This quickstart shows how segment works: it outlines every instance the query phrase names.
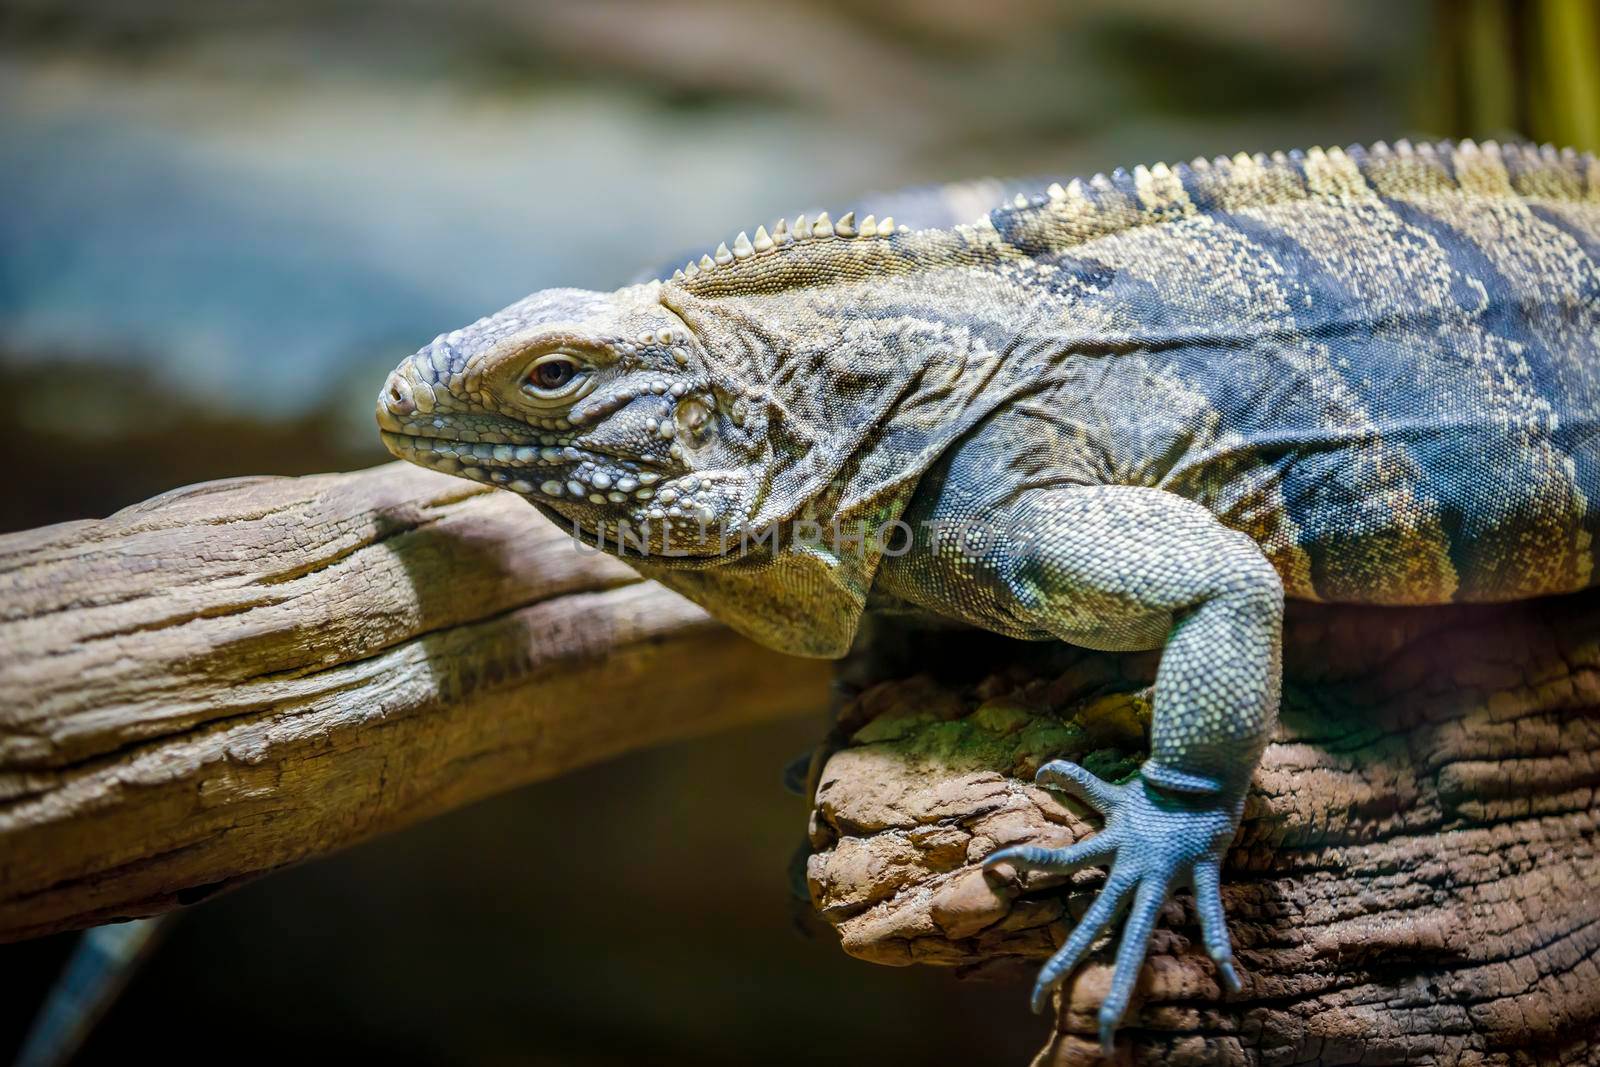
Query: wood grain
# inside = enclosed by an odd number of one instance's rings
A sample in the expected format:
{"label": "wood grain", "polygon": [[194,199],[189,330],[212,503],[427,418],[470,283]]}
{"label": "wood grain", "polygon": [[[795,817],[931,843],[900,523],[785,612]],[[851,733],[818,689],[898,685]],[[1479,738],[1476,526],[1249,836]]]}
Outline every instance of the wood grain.
{"label": "wood grain", "polygon": [[828,666],[762,651],[615,560],[579,549],[565,533],[513,497],[402,463],[351,474],[232,480],[181,489],[104,519],[66,524],[0,537],[0,938],[11,939],[169,909],[245,880],[518,785],[644,745],[826,706]]}

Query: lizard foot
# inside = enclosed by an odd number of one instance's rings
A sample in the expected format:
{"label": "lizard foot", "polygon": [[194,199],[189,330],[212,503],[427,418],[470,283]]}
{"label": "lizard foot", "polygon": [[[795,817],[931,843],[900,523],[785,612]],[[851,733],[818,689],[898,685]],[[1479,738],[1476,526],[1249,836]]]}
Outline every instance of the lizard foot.
{"label": "lizard foot", "polygon": [[1005,862],[1022,868],[1064,873],[1109,862],[1111,868],[1103,888],[1065,942],[1041,969],[1031,998],[1034,1012],[1042,1011],[1055,987],[1082,961],[1099,935],[1127,909],[1128,917],[1117,949],[1113,979],[1097,1016],[1103,1053],[1110,1056],[1115,1029],[1128,1005],[1159,912],[1173,888],[1186,884],[1193,887],[1205,946],[1228,990],[1239,991],[1220,893],[1220,865],[1236,830],[1242,807],[1242,796],[1174,792],[1151,784],[1143,776],[1123,785],[1108,783],[1074,763],[1057,760],[1042,766],[1035,778],[1040,784],[1072,793],[1106,817],[1104,829],[1091,838],[1060,850],[1026,845],[1000,849],[983,860],[985,870]]}

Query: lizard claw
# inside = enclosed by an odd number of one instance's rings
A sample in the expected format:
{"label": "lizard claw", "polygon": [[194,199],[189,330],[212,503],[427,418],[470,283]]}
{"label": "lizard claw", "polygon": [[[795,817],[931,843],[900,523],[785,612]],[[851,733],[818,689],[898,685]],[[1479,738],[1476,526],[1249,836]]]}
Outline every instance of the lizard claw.
{"label": "lizard claw", "polygon": [[1040,769],[1037,781],[1070,791],[1106,814],[1106,825],[1099,834],[1061,850],[1025,845],[1001,849],[982,861],[986,869],[1002,862],[1060,874],[1109,861],[1110,869],[1105,885],[1059,949],[1041,968],[1031,997],[1034,1012],[1042,1012],[1056,987],[1082,962],[1098,937],[1126,911],[1111,984],[1097,1016],[1102,1048],[1109,1056],[1116,1028],[1125,1013],[1161,909],[1172,887],[1192,881],[1206,947],[1226,988],[1237,992],[1239,983],[1230,948],[1219,889],[1221,859],[1234,834],[1241,806],[1237,798],[1170,793],[1141,778],[1122,786],[1105,782],[1075,764],[1057,760]]}
{"label": "lizard claw", "polygon": [[1099,1034],[1102,1057],[1109,1059],[1114,1054],[1115,1031],[1118,1019],[1107,1017],[1107,1013],[1103,1008],[1099,1016]]}
{"label": "lizard claw", "polygon": [[1238,993],[1242,990],[1242,983],[1231,959],[1220,960],[1217,964],[1218,972],[1229,992]]}
{"label": "lizard claw", "polygon": [[1107,782],[1078,764],[1063,760],[1055,760],[1041,766],[1035,776],[1036,783],[1048,787],[1071,793],[1103,815],[1108,814],[1120,802],[1127,787]]}

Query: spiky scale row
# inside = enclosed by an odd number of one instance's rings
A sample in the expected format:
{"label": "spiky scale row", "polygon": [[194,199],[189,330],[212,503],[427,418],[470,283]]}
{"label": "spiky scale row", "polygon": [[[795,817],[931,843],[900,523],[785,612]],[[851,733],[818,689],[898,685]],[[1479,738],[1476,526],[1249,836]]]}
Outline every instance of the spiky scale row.
{"label": "spiky scale row", "polygon": [[857,223],[855,211],[848,211],[834,222],[825,211],[812,220],[802,213],[791,224],[780,218],[769,232],[765,226],[758,226],[753,240],[744,230],[736,236],[731,246],[726,242],[720,243],[714,251],[688,263],[674,271],[671,281],[683,282],[707,271],[774,250],[798,241],[835,237],[844,239],[886,237],[908,227],[897,227],[892,215],[880,220],[870,213]]}
{"label": "spiky scale row", "polygon": [[[1492,140],[1412,144],[1403,138],[1391,145],[1380,140],[1369,146],[1251,154],[1242,151],[1233,156],[1197,157],[1186,164],[1137,166],[1130,178],[1144,188],[1153,183],[1163,184],[1188,172],[1205,172],[1289,164],[1324,158],[1334,160],[1355,156],[1437,159],[1441,152],[1453,150],[1469,157],[1481,154],[1497,158],[1510,155],[1535,155],[1546,163],[1575,162],[1581,154],[1570,148],[1559,149],[1549,143],[1538,146],[1501,145]],[[753,241],[741,231],[731,248],[721,243],[714,254],[689,263],[672,274],[673,281],[685,281],[705,271],[803,240],[832,237],[847,238],[889,236],[898,230],[891,216],[879,221],[869,214],[857,225],[853,211],[833,222],[825,212],[812,221],[802,214],[790,225],[780,218],[770,233],[760,226]],[[1097,173],[1087,180],[1073,179],[1066,185],[1052,181],[1041,198],[1017,193],[1003,208],[1026,209],[1050,203],[1091,202],[1097,196],[1112,193],[1131,176],[1120,168],[1111,174]],[[975,221],[978,226],[991,222],[987,215]]]}
{"label": "spiky scale row", "polygon": [[1353,145],[1347,148],[1315,148],[1302,151],[1263,153],[1237,153],[1233,156],[1198,157],[1188,162],[1187,167],[1194,171],[1226,170],[1231,167],[1263,166],[1270,162],[1281,164],[1318,155],[1334,158],[1362,155],[1379,158],[1437,158],[1442,151],[1452,148],[1465,156],[1482,155],[1494,157],[1535,154],[1547,164],[1576,162],[1581,154],[1571,147],[1559,148],[1549,143],[1537,146],[1516,144],[1503,146],[1493,140],[1478,142],[1468,138],[1457,142],[1423,143],[1414,145],[1407,139],[1400,139],[1391,144],[1380,140],[1365,146]]}
{"label": "spiky scale row", "polygon": [[[1537,161],[1548,166],[1577,164],[1585,155],[1572,148],[1559,148],[1548,143],[1538,146],[1515,144],[1503,146],[1492,140],[1412,144],[1403,138],[1391,144],[1379,140],[1368,146],[1335,147],[1265,153],[1239,152],[1232,156],[1198,157],[1186,163],[1142,165],[1134,168],[1131,175],[1120,167],[1109,175],[1100,172],[1087,179],[1073,179],[1066,185],[1052,181],[1041,198],[1018,194],[1000,206],[1001,211],[1019,210],[1077,202],[1086,205],[1094,203],[1096,196],[1113,193],[1131,178],[1134,184],[1143,188],[1183,179],[1189,173],[1226,175],[1229,171],[1332,161],[1401,158],[1437,161],[1452,153],[1469,161],[1478,158],[1508,161],[1518,158]],[[1590,155],[1591,172],[1600,180],[1600,167]],[[993,223],[987,214],[974,222],[981,227]]]}

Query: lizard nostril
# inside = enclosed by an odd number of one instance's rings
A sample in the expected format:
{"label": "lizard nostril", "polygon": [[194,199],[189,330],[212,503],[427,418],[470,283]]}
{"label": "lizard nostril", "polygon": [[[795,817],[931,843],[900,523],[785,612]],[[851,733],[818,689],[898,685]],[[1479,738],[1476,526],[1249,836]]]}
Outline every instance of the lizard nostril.
{"label": "lizard nostril", "polygon": [[387,383],[384,394],[385,405],[393,414],[406,415],[413,413],[416,408],[409,386],[400,375],[396,374],[390,377]]}

